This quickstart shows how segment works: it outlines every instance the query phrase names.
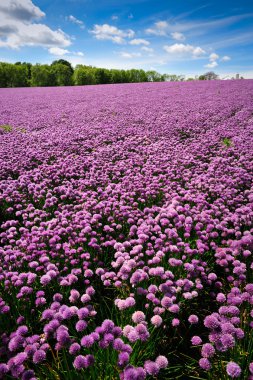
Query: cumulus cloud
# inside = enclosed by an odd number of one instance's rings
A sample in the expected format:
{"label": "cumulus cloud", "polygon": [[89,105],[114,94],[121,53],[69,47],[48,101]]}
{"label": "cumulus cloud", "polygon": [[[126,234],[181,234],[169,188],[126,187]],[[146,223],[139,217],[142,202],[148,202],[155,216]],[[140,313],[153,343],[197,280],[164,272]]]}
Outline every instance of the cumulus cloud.
{"label": "cumulus cloud", "polygon": [[107,24],[105,24],[101,25],[95,24],[93,29],[89,32],[93,34],[96,39],[101,40],[110,40],[113,42],[118,44],[122,44],[126,42],[125,38],[133,38],[135,33],[134,32],[134,31],[130,29],[126,30],[122,30],[114,26]]}
{"label": "cumulus cloud", "polygon": [[82,29],[86,28],[85,27],[83,21],[82,21],[78,19],[72,15],[70,15],[66,17],[67,20],[77,25]]}
{"label": "cumulus cloud", "polygon": [[153,28],[150,28],[146,29],[146,33],[160,36],[166,36],[169,25],[167,21],[159,21],[155,23]]}
{"label": "cumulus cloud", "polygon": [[53,48],[49,48],[49,53],[53,55],[60,56],[62,56],[67,54],[70,52],[66,49],[64,49],[56,47],[51,47]]}
{"label": "cumulus cloud", "polygon": [[31,0],[6,0],[0,3],[0,20],[3,20],[0,30],[0,47],[7,47],[15,49],[24,46],[41,46],[49,48],[54,47],[64,48],[70,45],[71,43],[70,37],[61,30],[62,29],[53,30],[44,24],[35,22],[33,20],[42,19],[46,14],[33,4]]}
{"label": "cumulus cloud", "polygon": [[125,52],[121,52],[120,55],[122,58],[126,58],[129,59],[139,57],[141,57],[141,53],[133,53]]}
{"label": "cumulus cloud", "polygon": [[134,45],[146,45],[146,46],[150,44],[150,42],[144,39],[134,39],[130,41],[129,44]]}
{"label": "cumulus cloud", "polygon": [[218,63],[215,61],[213,61],[205,65],[206,68],[214,68],[218,66]]}
{"label": "cumulus cloud", "polygon": [[221,59],[222,62],[230,61],[231,59],[231,57],[227,56],[223,56]]}
{"label": "cumulus cloud", "polygon": [[219,57],[219,55],[215,53],[211,53],[209,57],[210,62],[216,61]]}
{"label": "cumulus cloud", "polygon": [[85,55],[81,52],[80,51],[76,52],[72,52],[66,49],[64,49],[56,47],[53,47],[48,49],[49,53],[55,56],[63,56],[67,54],[71,54],[75,56],[81,56],[81,57]]}
{"label": "cumulus cloud", "polygon": [[45,16],[44,12],[40,10],[40,8],[34,5],[31,0],[4,0],[4,1],[0,3],[0,14],[4,15],[7,19],[11,19],[25,22],[26,21],[30,21],[34,19],[38,19]]}
{"label": "cumulus cloud", "polygon": [[0,26],[0,37],[3,36],[3,37],[11,33],[16,33],[18,30],[16,26],[14,25],[9,25],[5,24],[4,26],[4,24]]}
{"label": "cumulus cloud", "polygon": [[178,41],[184,41],[185,39],[185,37],[183,33],[177,32],[172,32],[171,35],[172,38]]}
{"label": "cumulus cloud", "polygon": [[192,45],[187,44],[183,44],[175,43],[177,44],[169,45],[165,45],[164,48],[165,51],[170,54],[177,55],[190,55],[193,57],[199,57],[205,54],[205,50],[198,46],[197,47]]}

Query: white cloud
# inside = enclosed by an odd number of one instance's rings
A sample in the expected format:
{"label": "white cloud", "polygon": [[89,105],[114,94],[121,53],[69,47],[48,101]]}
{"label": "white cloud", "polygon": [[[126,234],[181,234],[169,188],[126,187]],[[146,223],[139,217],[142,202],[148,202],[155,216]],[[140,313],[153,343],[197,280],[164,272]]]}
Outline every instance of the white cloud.
{"label": "white cloud", "polygon": [[146,46],[150,44],[150,42],[144,39],[134,39],[130,41],[129,44],[134,45],[146,45]]}
{"label": "white cloud", "polygon": [[223,56],[221,59],[222,62],[226,62],[231,60],[231,57],[227,56]]}
{"label": "white cloud", "polygon": [[211,53],[209,57],[210,62],[216,61],[219,57],[219,55],[215,53]]}
{"label": "white cloud", "polygon": [[115,21],[119,19],[119,17],[115,15],[113,15],[112,14],[111,19]]}
{"label": "white cloud", "polygon": [[185,39],[185,37],[183,33],[177,32],[172,32],[171,34],[172,38],[178,41],[184,41]]}
{"label": "white cloud", "polygon": [[120,55],[122,58],[126,58],[129,59],[139,57],[141,57],[141,53],[133,53],[125,52],[121,52]]}
{"label": "white cloud", "polygon": [[170,54],[177,55],[189,55],[189,54],[193,57],[198,57],[204,54],[205,54],[205,52],[202,48],[193,46],[188,44],[181,44],[175,43],[177,44],[169,45],[171,46],[166,45],[163,47],[166,52]]}
{"label": "white cloud", "polygon": [[206,68],[214,68],[218,66],[218,63],[215,61],[213,61],[205,65]]}
{"label": "white cloud", "polygon": [[86,28],[85,27],[83,21],[82,21],[78,19],[72,15],[70,15],[66,17],[67,20],[77,25],[82,29]]}
{"label": "white cloud", "polygon": [[125,43],[125,38],[133,38],[134,34],[135,34],[133,30],[130,29],[126,30],[122,30],[117,28],[117,27],[106,24],[101,25],[95,24],[93,30],[89,31],[95,36],[96,39],[101,40],[110,40],[114,42],[114,43],[121,44]]}
{"label": "white cloud", "polygon": [[146,46],[142,46],[141,49],[142,50],[149,53],[153,53],[154,49],[153,51],[153,48],[147,47]]}
{"label": "white cloud", "polygon": [[69,53],[69,51],[68,50],[57,47],[51,47],[53,48],[49,48],[49,53],[53,55],[60,56],[62,56]]}
{"label": "white cloud", "polygon": [[9,47],[15,49],[24,46],[34,46],[55,47],[53,46],[60,47],[58,46],[65,47],[71,44],[70,38],[60,29],[56,30],[52,30],[47,26],[43,24],[31,24],[17,23],[16,21],[17,32],[6,35],[4,40],[0,40],[0,47]]}
{"label": "white cloud", "polygon": [[148,34],[152,34],[156,35],[165,36],[167,35],[167,32],[169,25],[167,21],[160,21],[155,23],[153,28],[146,29],[146,33]]}
{"label": "white cloud", "polygon": [[8,47],[14,49],[24,46],[41,46],[49,48],[54,47],[59,47],[61,48],[69,46],[71,43],[70,37],[61,30],[62,29],[53,30],[44,24],[38,23],[34,23],[32,19],[39,19],[45,16],[45,13],[41,11],[38,7],[33,4],[31,0],[6,0],[0,4],[0,19],[2,24],[0,31],[0,47]]}
{"label": "white cloud", "polygon": [[63,56],[67,54],[71,54],[75,56],[78,56],[83,57],[84,55],[85,54],[79,51],[77,52],[72,52],[66,49],[64,49],[57,47],[53,47],[48,49],[49,53],[56,56]]}
{"label": "white cloud", "polygon": [[40,10],[40,8],[34,5],[31,0],[4,0],[0,5],[0,13],[2,17],[1,21],[5,19],[5,18],[15,20],[26,22],[30,21],[33,19],[38,19],[45,16],[44,12]]}

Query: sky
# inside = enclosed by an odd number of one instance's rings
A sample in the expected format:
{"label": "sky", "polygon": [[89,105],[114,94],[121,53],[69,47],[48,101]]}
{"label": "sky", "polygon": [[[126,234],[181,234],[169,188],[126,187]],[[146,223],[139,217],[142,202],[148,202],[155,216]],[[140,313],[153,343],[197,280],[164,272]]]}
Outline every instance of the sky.
{"label": "sky", "polygon": [[75,65],[80,64],[119,69],[141,68],[145,70],[155,70],[161,73],[182,75],[193,77],[212,70],[223,78],[234,76],[238,73],[246,78],[253,78],[253,0],[212,0],[204,2],[200,0],[74,0],[0,0],[0,60],[9,62],[24,61],[34,63],[50,63],[54,60],[63,58]]}

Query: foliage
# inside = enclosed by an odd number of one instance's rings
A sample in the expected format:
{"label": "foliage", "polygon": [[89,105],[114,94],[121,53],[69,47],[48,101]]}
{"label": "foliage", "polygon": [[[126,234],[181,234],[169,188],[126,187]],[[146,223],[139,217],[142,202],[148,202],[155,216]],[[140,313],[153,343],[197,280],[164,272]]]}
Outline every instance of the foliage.
{"label": "foliage", "polygon": [[215,80],[219,78],[219,76],[212,71],[208,72],[199,76],[199,80]]}
{"label": "foliage", "polygon": [[99,68],[93,66],[81,65],[77,65],[74,70],[71,63],[63,59],[52,61],[52,65],[42,64],[36,64],[16,62],[15,64],[0,62],[0,87],[25,87],[30,86],[35,87],[61,86],[78,85],[110,84],[117,83],[159,82],[168,81],[181,81],[185,77],[181,76],[165,74],[161,74],[153,70],[149,71],[145,71],[141,69],[134,69],[126,70]]}

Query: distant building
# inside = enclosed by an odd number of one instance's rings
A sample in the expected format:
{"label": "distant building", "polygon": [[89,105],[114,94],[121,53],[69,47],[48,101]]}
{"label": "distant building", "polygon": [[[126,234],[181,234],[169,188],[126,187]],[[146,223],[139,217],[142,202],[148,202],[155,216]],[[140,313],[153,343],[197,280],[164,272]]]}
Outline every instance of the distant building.
{"label": "distant building", "polygon": [[240,75],[238,74],[236,74],[236,79],[240,79]]}

